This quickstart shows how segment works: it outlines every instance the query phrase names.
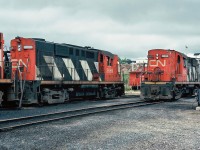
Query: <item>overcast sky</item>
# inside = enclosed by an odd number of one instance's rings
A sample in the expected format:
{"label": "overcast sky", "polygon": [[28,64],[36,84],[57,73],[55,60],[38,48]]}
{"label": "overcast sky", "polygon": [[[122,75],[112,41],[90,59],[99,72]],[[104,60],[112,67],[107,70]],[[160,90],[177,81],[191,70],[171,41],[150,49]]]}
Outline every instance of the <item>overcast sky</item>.
{"label": "overcast sky", "polygon": [[[65,43],[83,46],[90,46],[112,52],[117,54],[123,58],[131,58],[146,57],[149,49],[159,48],[170,49],[174,49],[186,53],[191,53],[200,52],[200,0],[118,0],[32,0],[0,0],[0,32],[3,32],[5,37],[6,45],[9,46],[9,41],[17,36],[41,38],[59,43]],[[187,44],[188,49],[184,48]]]}

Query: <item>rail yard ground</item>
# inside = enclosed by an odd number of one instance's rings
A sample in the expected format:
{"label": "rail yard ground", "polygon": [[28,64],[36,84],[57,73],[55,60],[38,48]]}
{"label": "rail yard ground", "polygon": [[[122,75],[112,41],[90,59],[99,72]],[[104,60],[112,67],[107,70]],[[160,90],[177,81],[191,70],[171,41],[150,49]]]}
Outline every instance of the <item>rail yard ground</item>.
{"label": "rail yard ground", "polygon": [[[159,104],[127,109],[119,110],[82,117],[75,118],[67,120],[68,119],[43,124],[30,126],[4,132],[0,132],[0,150],[13,149],[70,149],[114,149],[112,150],[121,149],[175,149],[200,149],[200,139],[199,141],[200,133],[199,129],[200,119],[200,111],[196,111],[195,109],[197,105],[195,98],[183,98],[177,101],[161,103]],[[12,111],[8,110],[0,110],[0,119],[9,118],[10,115],[21,116],[25,115],[50,112],[72,108],[84,107],[89,104],[92,106],[98,106],[110,103],[114,103],[116,101],[120,102],[119,98],[114,100],[100,101],[88,101],[82,102],[78,101],[71,104],[65,104],[39,108],[29,107],[22,110],[16,110]],[[138,98],[129,98],[121,100],[124,101],[138,100]]]}

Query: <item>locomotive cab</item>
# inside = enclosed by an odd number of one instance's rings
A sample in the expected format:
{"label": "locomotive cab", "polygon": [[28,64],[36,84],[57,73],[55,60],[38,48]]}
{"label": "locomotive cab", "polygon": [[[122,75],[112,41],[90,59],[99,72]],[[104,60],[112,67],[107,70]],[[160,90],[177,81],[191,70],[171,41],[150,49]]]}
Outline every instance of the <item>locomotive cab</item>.
{"label": "locomotive cab", "polygon": [[110,82],[115,81],[120,81],[121,79],[121,75],[119,63],[118,58],[118,56],[110,53],[109,52],[101,51],[99,53],[98,63],[99,61],[99,72],[101,79],[102,80]]}

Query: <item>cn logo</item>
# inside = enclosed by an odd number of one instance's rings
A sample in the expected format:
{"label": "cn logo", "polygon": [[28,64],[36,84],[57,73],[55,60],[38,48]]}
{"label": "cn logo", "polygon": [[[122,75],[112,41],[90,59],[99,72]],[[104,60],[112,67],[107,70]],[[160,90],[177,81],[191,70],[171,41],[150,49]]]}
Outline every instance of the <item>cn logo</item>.
{"label": "cn logo", "polygon": [[165,65],[166,67],[166,60],[163,61],[163,62],[159,60],[150,60],[149,62],[149,66],[156,67],[160,65],[164,67]]}
{"label": "cn logo", "polygon": [[12,68],[18,68],[18,66],[22,66],[27,67],[27,66],[22,60],[22,59],[17,60],[19,59],[13,59],[11,60],[12,64]]}

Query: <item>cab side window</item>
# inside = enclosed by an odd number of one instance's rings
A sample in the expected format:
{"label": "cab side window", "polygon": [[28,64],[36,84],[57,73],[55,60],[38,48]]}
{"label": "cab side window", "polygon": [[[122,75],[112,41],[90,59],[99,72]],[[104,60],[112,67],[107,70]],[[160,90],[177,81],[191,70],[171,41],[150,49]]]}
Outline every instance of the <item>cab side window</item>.
{"label": "cab side window", "polygon": [[103,54],[100,54],[100,62],[103,63]]}

